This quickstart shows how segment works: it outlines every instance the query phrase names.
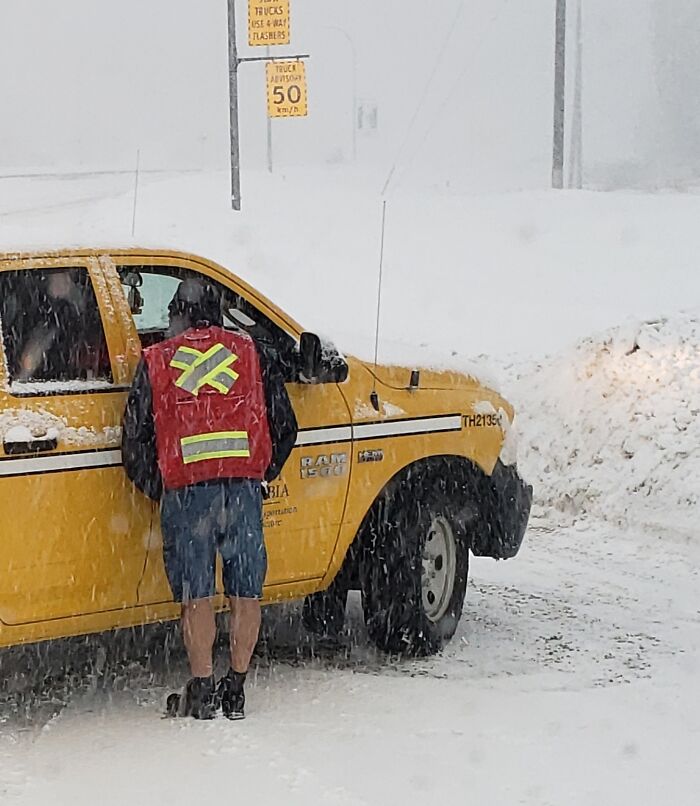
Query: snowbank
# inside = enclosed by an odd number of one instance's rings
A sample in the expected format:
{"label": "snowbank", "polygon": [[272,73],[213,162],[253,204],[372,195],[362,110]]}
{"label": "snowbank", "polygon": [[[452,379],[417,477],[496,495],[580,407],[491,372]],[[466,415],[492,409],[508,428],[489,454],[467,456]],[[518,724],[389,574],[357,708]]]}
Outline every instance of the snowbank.
{"label": "snowbank", "polygon": [[649,526],[664,532],[696,533],[700,479],[700,315],[687,313],[654,321],[625,325],[580,342],[574,349],[545,362],[511,367],[508,390],[519,409],[519,427],[521,431],[521,468],[536,490],[536,516],[562,521],[592,514],[623,525]]}

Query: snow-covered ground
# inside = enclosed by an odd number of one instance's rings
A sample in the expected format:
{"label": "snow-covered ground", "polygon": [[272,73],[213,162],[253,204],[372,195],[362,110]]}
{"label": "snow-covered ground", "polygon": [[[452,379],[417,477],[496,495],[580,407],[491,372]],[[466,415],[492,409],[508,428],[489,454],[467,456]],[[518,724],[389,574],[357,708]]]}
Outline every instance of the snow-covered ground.
{"label": "snow-covered ground", "polygon": [[65,657],[57,648],[42,667],[56,676],[34,699],[26,697],[21,714],[5,718],[0,733],[0,802],[13,806],[61,806],[190,803],[213,798],[221,802],[364,804],[478,803],[588,806],[605,802],[618,806],[666,803],[694,806],[700,784],[697,755],[700,744],[698,561],[698,546],[680,547],[639,531],[626,532],[590,521],[576,527],[531,533],[519,559],[504,564],[475,560],[464,616],[454,640],[440,658],[418,661],[391,661],[373,652],[367,642],[357,607],[353,608],[348,650],[313,650],[299,625],[298,610],[267,612],[266,639],[249,685],[249,717],[244,723],[175,721],[160,719],[164,693],[186,675],[182,656],[144,658],[133,645],[119,663],[105,659],[105,639],[71,643],[74,668],[66,680]]}
{"label": "snow-covered ground", "polygon": [[[355,601],[345,650],[316,648],[302,633],[297,609],[267,612],[265,638],[251,678],[249,718],[242,724],[160,721],[163,694],[186,676],[182,651],[171,629],[132,639],[90,638],[0,654],[0,803],[19,804],[183,804],[206,798],[341,804],[481,803],[490,804],[696,804],[700,781],[695,758],[700,748],[700,623],[697,508],[700,485],[700,333],[699,316],[700,196],[537,192],[460,196],[435,187],[426,195],[389,198],[380,360],[478,367],[495,375],[519,411],[523,469],[536,488],[535,518],[519,558],[508,562],[474,561],[465,613],[454,640],[439,658],[396,662],[376,654],[368,644]],[[131,235],[133,177],[0,179],[0,249],[91,243],[158,245],[191,249],[219,260],[260,288],[305,324],[336,339],[343,349],[364,356],[372,354],[380,213],[377,191],[384,177],[353,177],[342,168],[310,175],[245,176],[245,213],[229,212],[225,174],[143,175],[134,240]]]}

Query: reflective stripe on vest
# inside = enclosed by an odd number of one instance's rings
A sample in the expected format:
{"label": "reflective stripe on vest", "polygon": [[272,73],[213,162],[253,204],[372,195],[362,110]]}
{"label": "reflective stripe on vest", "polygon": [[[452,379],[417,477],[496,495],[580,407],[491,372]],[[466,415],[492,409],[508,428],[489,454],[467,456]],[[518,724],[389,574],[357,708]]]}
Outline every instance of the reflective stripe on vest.
{"label": "reflective stripe on vest", "polygon": [[221,432],[204,434],[185,437],[180,440],[184,465],[212,459],[237,458],[250,458],[250,452],[249,439],[247,432]]}
{"label": "reflective stripe on vest", "polygon": [[210,386],[223,395],[228,394],[239,376],[231,367],[239,358],[222,344],[218,343],[203,353],[193,348],[180,346],[170,363],[171,367],[182,370],[182,374],[175,383],[180,388],[198,397],[201,387]]}

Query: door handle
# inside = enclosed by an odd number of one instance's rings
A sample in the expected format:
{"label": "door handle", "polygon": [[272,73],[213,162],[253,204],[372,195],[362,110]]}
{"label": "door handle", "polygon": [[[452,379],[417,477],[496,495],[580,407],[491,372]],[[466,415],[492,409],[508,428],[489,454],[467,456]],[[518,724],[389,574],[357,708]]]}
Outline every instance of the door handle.
{"label": "door handle", "polygon": [[35,454],[54,451],[57,447],[58,443],[57,437],[47,437],[34,439],[27,441],[5,441],[3,445],[6,455],[10,456],[24,454]]}

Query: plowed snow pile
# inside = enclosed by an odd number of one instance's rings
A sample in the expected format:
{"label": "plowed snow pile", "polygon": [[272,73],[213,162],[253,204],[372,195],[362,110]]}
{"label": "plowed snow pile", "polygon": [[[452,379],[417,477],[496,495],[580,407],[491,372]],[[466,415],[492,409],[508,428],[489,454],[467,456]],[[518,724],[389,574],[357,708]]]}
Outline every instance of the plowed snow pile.
{"label": "plowed snow pile", "polygon": [[689,535],[698,531],[700,480],[700,315],[679,314],[669,318],[623,326],[585,340],[572,351],[544,362],[514,368],[509,390],[519,408],[519,426],[521,433],[521,466],[527,479],[535,486],[536,515],[562,522],[590,513],[624,525],[642,525]]}

